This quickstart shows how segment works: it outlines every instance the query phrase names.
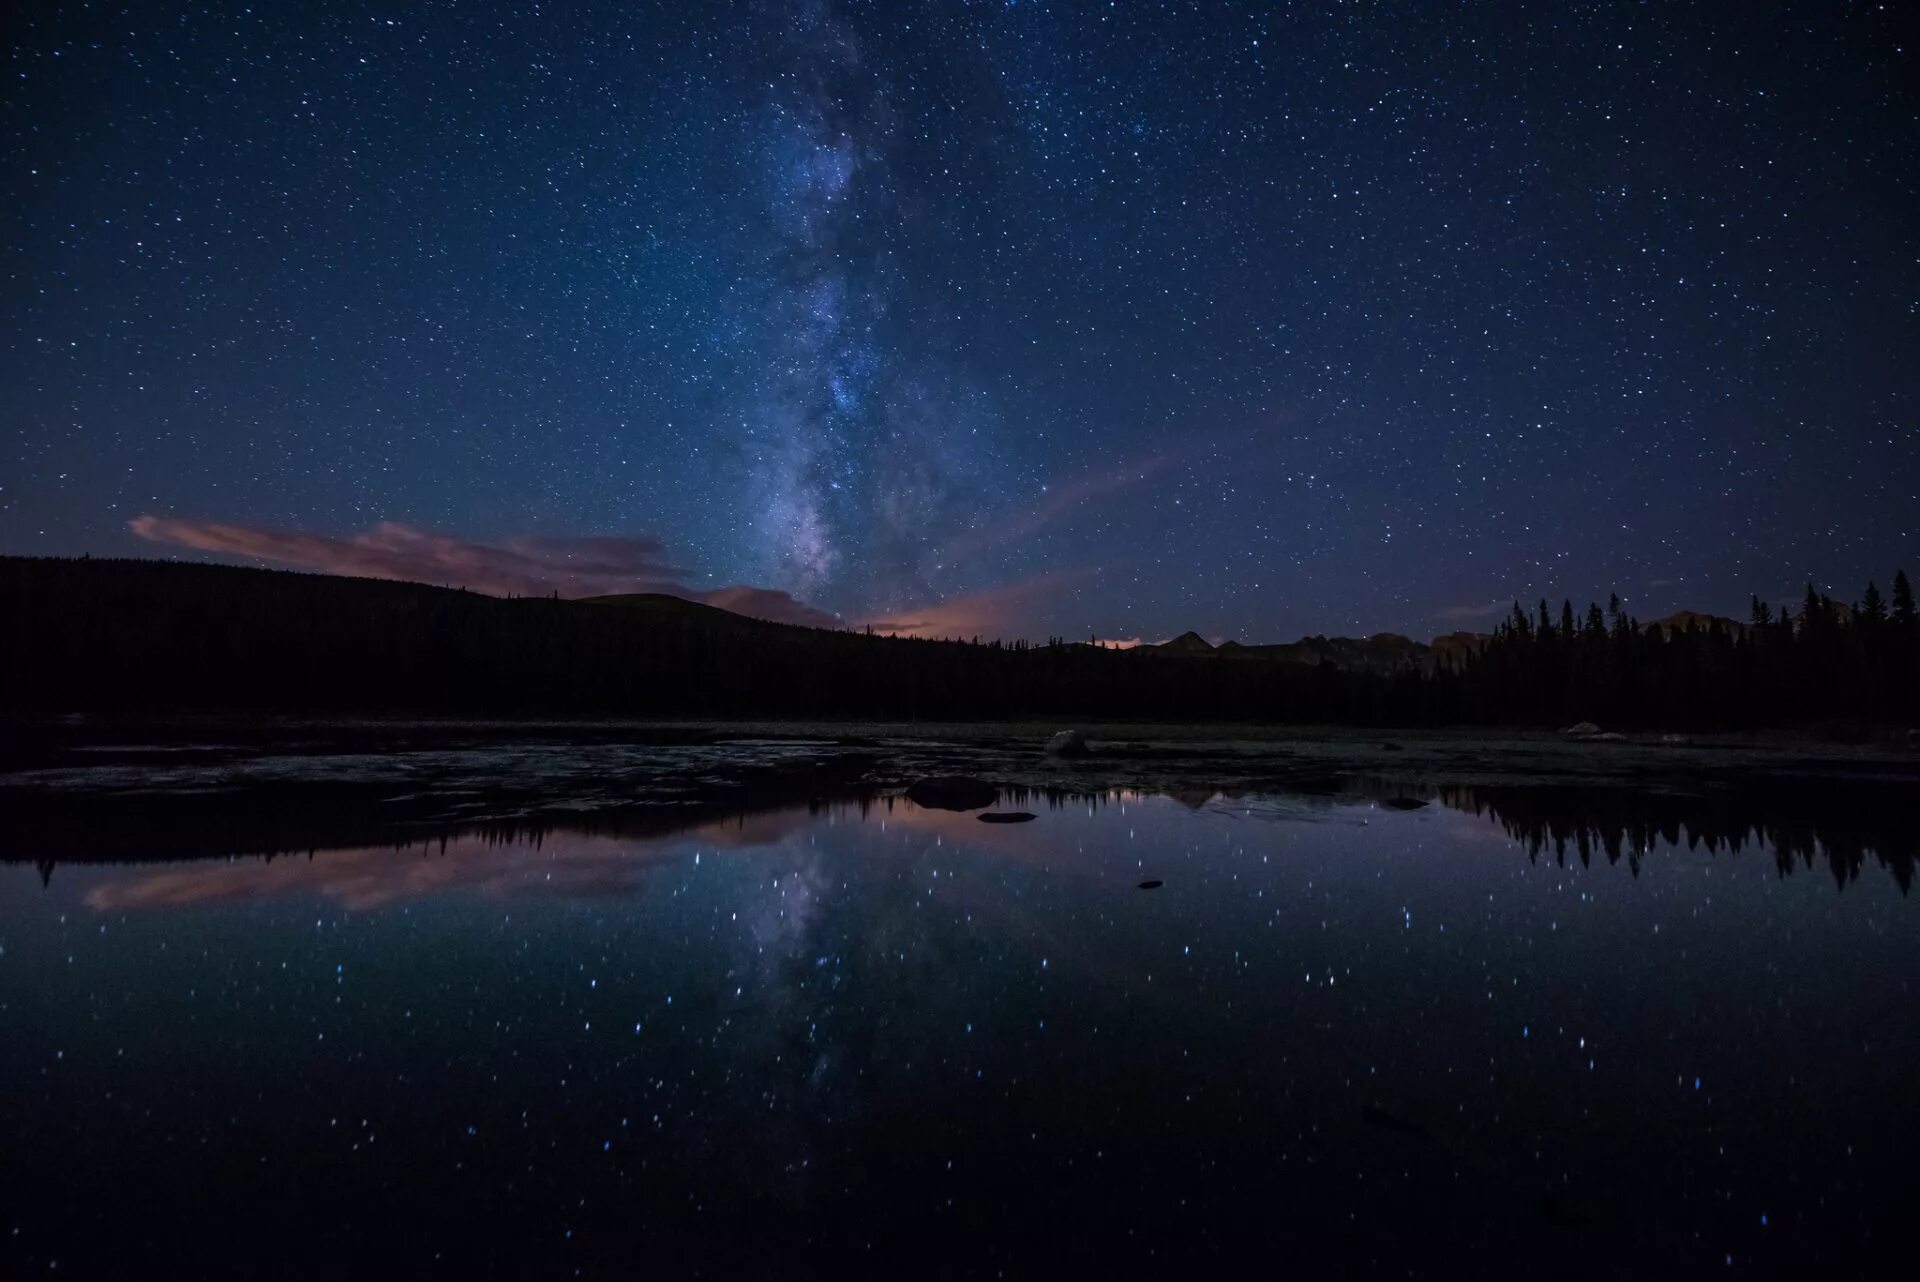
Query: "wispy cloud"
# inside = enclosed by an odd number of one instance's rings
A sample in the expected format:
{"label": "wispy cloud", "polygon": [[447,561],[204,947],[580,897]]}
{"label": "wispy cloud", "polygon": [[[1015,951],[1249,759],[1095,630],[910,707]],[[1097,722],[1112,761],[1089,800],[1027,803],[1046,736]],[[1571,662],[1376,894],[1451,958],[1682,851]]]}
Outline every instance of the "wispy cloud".
{"label": "wispy cloud", "polygon": [[1063,571],[1050,571],[1010,583],[959,593],[940,601],[894,611],[866,622],[875,633],[903,636],[945,638],[1017,635],[1022,622],[1033,618],[1035,611],[1069,576]]}
{"label": "wispy cloud", "polygon": [[86,906],[101,912],[159,910],[296,897],[324,897],[353,910],[365,910],[452,893],[468,893],[493,898],[539,897],[572,900],[630,896],[644,887],[659,863],[692,847],[755,848],[776,846],[808,821],[809,810],[800,808],[715,821],[663,836],[598,835],[562,830],[543,834],[537,870],[530,864],[524,844],[477,834],[460,835],[433,846],[433,854],[398,860],[392,846],[330,850],[308,859],[205,861],[141,869],[109,876],[85,892]]}
{"label": "wispy cloud", "polygon": [[1446,623],[1461,624],[1490,619],[1503,614],[1511,608],[1513,601],[1502,599],[1480,604],[1466,604],[1444,607],[1433,611],[1431,617]]}
{"label": "wispy cloud", "polygon": [[332,574],[425,582],[498,594],[547,594],[557,591],[566,596],[665,590],[677,583],[679,574],[666,560],[663,545],[655,538],[562,538],[515,536],[493,543],[468,540],[387,521],[359,534],[338,537],[249,525],[141,515],[129,523],[134,533],[150,541]]}
{"label": "wispy cloud", "polygon": [[1172,460],[1166,455],[1153,455],[1132,464],[1084,473],[1048,488],[1031,504],[1006,508],[947,541],[940,551],[943,563],[950,564],[978,557],[995,549],[1033,537],[1048,526],[1073,515],[1092,502],[1146,482],[1167,468]]}
{"label": "wispy cloud", "polygon": [[685,586],[682,573],[667,560],[663,542],[653,537],[584,537],[512,536],[492,542],[467,539],[388,521],[364,532],[342,537],[240,524],[141,515],[129,522],[133,533],[151,542],[324,573],[455,586],[497,595],[558,595],[570,598],[624,593],[659,592],[772,621],[827,627],[839,626],[839,618],[770,587],[734,586],[705,590]]}

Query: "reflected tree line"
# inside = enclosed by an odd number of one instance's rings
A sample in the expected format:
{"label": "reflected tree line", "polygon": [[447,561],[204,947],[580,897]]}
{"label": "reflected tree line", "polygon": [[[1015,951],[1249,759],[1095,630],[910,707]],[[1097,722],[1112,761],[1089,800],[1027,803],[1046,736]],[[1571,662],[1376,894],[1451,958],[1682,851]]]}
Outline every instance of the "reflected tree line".
{"label": "reflected tree line", "polygon": [[[1564,868],[1572,860],[1589,869],[1597,857],[1639,876],[1645,856],[1681,849],[1738,855],[1752,848],[1767,850],[1780,877],[1824,867],[1840,889],[1857,880],[1870,861],[1888,870],[1904,895],[1911,889],[1920,855],[1920,826],[1915,825],[1910,787],[1874,779],[1825,780],[1797,778],[1693,794],[1659,793],[1619,786],[1511,785],[1442,785],[1430,793],[1443,805],[1494,822],[1525,848],[1532,863],[1545,857]],[[1055,787],[1001,790],[1002,806],[1093,808],[1162,795],[1196,811],[1211,801],[1236,802],[1280,798],[1335,806],[1364,799],[1399,808],[1409,804],[1407,789],[1375,780],[1331,780],[1307,792],[1249,788],[1209,789],[1200,784],[1091,793]]]}
{"label": "reflected tree line", "polygon": [[0,558],[0,711],[116,713],[219,710],[503,716],[985,720],[1036,717],[1399,725],[1472,724],[1555,725],[1583,719],[1613,725],[1730,727],[1828,722],[1909,724],[1920,712],[1920,636],[1906,576],[1895,576],[1890,603],[1872,585],[1849,607],[1809,591],[1798,611],[1755,603],[1750,623],[1643,628],[1618,606],[1515,611],[1490,637],[1415,654],[1394,671],[1364,671],[1263,657],[1255,650],[1190,654],[1110,650],[1056,639],[1044,645],[896,638],[766,623],[660,597],[636,606],[539,598],[506,599],[423,585],[172,562]]}
{"label": "reflected tree line", "polygon": [[1903,895],[1910,890],[1920,852],[1920,833],[1913,822],[1911,789],[1879,782],[1796,780],[1789,784],[1721,791],[1700,795],[1667,795],[1623,788],[1443,786],[1437,792],[1444,805],[1495,821],[1537,861],[1546,856],[1563,868],[1573,861],[1590,868],[1597,856],[1610,865],[1624,864],[1637,877],[1647,853],[1669,847],[1738,855],[1751,846],[1769,850],[1780,877],[1824,865],[1840,889],[1857,880],[1868,861],[1876,862],[1893,876]]}
{"label": "reflected tree line", "polygon": [[[1890,873],[1904,896],[1911,889],[1920,848],[1906,788],[1884,782],[1800,780],[1690,795],[1649,793],[1621,787],[1442,785],[1432,793],[1442,805],[1495,823],[1526,850],[1530,862],[1591,868],[1597,859],[1639,876],[1644,861],[1683,849],[1740,855],[1754,847],[1769,852],[1779,877],[1823,867],[1842,891],[1873,861]],[[796,794],[687,807],[639,806],[543,816],[521,816],[416,826],[317,829],[300,809],[285,811],[276,825],[233,824],[219,806],[196,810],[195,839],[189,846],[155,846],[141,807],[102,802],[90,829],[47,829],[36,844],[0,846],[0,862],[33,861],[45,885],[62,862],[155,864],[226,859],[324,858],[329,851],[386,848],[396,854],[445,858],[460,849],[540,848],[559,834],[652,842],[700,830],[723,842],[730,831],[766,841],[831,810],[867,817],[908,804],[895,790],[848,783],[803,800]],[[1331,809],[1363,800],[1413,806],[1405,790],[1371,781],[1330,779],[1311,791],[1184,784],[1089,790],[1055,786],[999,788],[995,807],[1004,810],[1094,810],[1164,797],[1197,812],[1212,802],[1290,801]]]}

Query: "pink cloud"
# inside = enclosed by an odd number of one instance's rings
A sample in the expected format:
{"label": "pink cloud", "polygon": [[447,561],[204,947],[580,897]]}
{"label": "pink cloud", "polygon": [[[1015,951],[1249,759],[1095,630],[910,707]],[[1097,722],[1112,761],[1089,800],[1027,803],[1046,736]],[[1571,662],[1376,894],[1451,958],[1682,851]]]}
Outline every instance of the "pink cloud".
{"label": "pink cloud", "polygon": [[439,534],[396,522],[384,522],[360,534],[337,537],[253,526],[142,515],[129,522],[134,533],[151,541],[326,573],[432,583],[497,594],[585,596],[618,592],[663,591],[677,584],[677,571],[666,562],[662,544],[653,538],[559,538],[515,536],[491,544]]}
{"label": "pink cloud", "polygon": [[[561,828],[541,833],[536,850],[524,839],[503,840],[473,832],[401,847],[383,846],[322,850],[303,857],[241,858],[99,869],[82,902],[100,913],[158,912],[188,907],[321,897],[358,912],[458,893],[499,900],[537,896],[578,901],[607,898],[627,899],[655,888],[658,869],[691,851],[755,851],[776,849],[797,839],[822,818],[809,806],[704,821],[677,831],[648,836],[600,834]],[[1111,867],[1088,845],[1077,855],[1018,827],[980,824],[973,814],[923,809],[902,798],[887,798],[870,816],[850,805],[835,806],[841,821],[904,826],[943,837],[951,845],[1099,877],[1111,876]],[[1146,794],[1113,790],[1105,800],[1140,803]],[[1075,802],[1076,812],[1091,803]]]}
{"label": "pink cloud", "polygon": [[653,537],[561,537],[518,535],[491,542],[466,539],[386,521],[365,532],[342,537],[232,523],[179,519],[148,514],[129,522],[133,533],[152,542],[323,573],[461,587],[495,595],[558,595],[568,598],[657,591],[752,617],[816,627],[836,627],[840,619],[775,589],[739,585],[702,591],[684,586],[681,572],[667,561],[663,543]]}
{"label": "pink cloud", "polygon": [[456,891],[500,898],[534,893],[569,898],[630,895],[644,888],[657,863],[689,847],[752,849],[777,845],[812,818],[805,807],[712,821],[658,837],[630,837],[557,830],[541,835],[536,861],[525,844],[472,833],[408,848],[372,847],[330,850],[305,858],[199,861],[117,873],[86,892],[85,903],[95,911],[116,912],[161,909],[292,896],[322,896],[359,911]]}
{"label": "pink cloud", "polygon": [[1032,607],[1045,601],[1051,593],[1056,592],[1065,576],[1060,572],[1047,572],[1007,584],[957,594],[942,601],[898,611],[866,623],[874,632],[890,635],[933,638],[1012,635],[1017,633],[1019,620],[1032,617]]}

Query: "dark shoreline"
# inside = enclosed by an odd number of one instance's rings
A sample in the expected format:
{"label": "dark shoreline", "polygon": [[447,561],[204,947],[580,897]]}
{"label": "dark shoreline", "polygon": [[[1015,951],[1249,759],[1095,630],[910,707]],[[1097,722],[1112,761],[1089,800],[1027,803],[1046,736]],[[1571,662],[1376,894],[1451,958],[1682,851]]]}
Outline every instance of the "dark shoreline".
{"label": "dark shoreline", "polygon": [[1849,848],[1907,858],[1910,799],[1920,778],[1920,755],[1902,745],[1840,744],[1775,734],[1706,735],[1678,745],[1653,734],[1609,742],[1572,741],[1545,733],[1191,725],[1085,725],[1089,755],[1058,759],[1043,751],[1058,723],[970,724],[375,720],[203,716],[128,720],[77,718],[0,724],[0,860],[54,864],[282,854],[348,847],[409,846],[473,834],[514,841],[557,829],[649,838],[719,820],[799,807],[885,803],[918,778],[953,774],[986,780],[1007,795],[1055,803],[1127,792],[1172,796],[1195,804],[1215,796],[1284,796],[1354,802],[1420,799],[1520,816],[1537,838],[1603,821],[1608,830],[1815,833]]}

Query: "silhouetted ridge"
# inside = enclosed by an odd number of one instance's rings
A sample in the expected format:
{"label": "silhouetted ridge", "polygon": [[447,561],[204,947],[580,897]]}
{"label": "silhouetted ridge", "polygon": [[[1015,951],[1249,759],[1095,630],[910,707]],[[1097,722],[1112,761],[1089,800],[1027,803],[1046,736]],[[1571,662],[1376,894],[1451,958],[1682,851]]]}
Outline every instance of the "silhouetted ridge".
{"label": "silhouetted ridge", "polygon": [[1161,653],[1182,654],[1211,654],[1215,648],[1195,631],[1188,631],[1168,641],[1157,645],[1137,647],[1142,650],[1149,650]]}
{"label": "silhouetted ridge", "polygon": [[668,617],[703,621],[711,625],[751,628],[793,627],[736,613],[717,606],[663,593],[602,594],[578,599],[577,604],[615,607],[625,610],[649,612]]}
{"label": "silhouetted ridge", "polygon": [[1403,724],[1759,725],[1825,721],[1910,723],[1920,705],[1920,645],[1910,584],[1898,574],[1889,603],[1871,584],[1859,605],[1845,608],[1810,590],[1798,613],[1755,602],[1749,625],[1684,614],[1644,627],[1618,608],[1520,610],[1487,637],[1455,634],[1425,646],[1391,633],[1362,639],[1311,637],[1284,646],[1212,645],[1192,632],[1159,646],[1116,651],[1086,644],[935,641],[772,623],[658,593],[588,599],[498,598],[453,588],[182,562],[0,558],[0,711],[33,712],[249,709],[497,715],[858,718],[996,720],[1023,717]]}

